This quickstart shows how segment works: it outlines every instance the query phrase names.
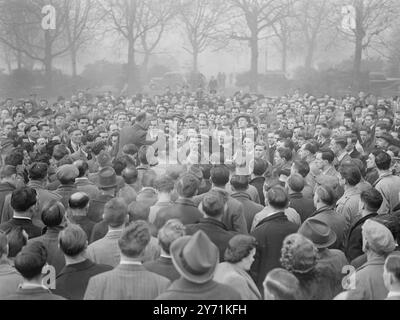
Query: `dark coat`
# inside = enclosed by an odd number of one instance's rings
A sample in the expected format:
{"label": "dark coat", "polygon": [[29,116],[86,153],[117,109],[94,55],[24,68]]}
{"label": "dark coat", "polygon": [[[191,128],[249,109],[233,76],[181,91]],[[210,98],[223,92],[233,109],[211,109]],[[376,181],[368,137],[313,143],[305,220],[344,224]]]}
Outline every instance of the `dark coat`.
{"label": "dark coat", "polygon": [[226,226],[221,222],[214,219],[208,218],[204,218],[197,224],[195,224],[186,226],[186,234],[191,235],[195,234],[199,230],[205,232],[212,242],[218,247],[220,254],[220,262],[224,261],[224,257],[225,251],[231,238],[238,234],[227,230]]}
{"label": "dark coat", "polygon": [[0,215],[3,211],[3,207],[5,202],[5,199],[7,195],[12,193],[16,188],[15,186],[10,183],[6,182],[4,183],[0,183]]}
{"label": "dark coat", "polygon": [[147,134],[147,129],[144,128],[138,124],[134,124],[133,126],[123,128],[120,132],[118,152],[118,156],[122,155],[122,150],[124,146],[128,144],[132,144],[136,145],[138,149],[143,146],[146,145],[151,145],[155,142],[146,140]]}
{"label": "dark coat", "polygon": [[5,232],[7,233],[11,231],[13,229],[18,227],[22,227],[23,231],[24,229],[28,235],[29,239],[39,237],[42,235],[42,228],[39,227],[33,224],[31,220],[27,219],[12,218],[12,219],[8,221],[1,224],[0,226],[0,230]]}
{"label": "dark coat", "polygon": [[83,300],[84,295],[90,278],[98,274],[108,271],[112,270],[112,267],[107,265],[97,264],[88,259],[84,261],[76,264],[70,265],[66,265],[61,271],[58,275],[56,279],[56,288],[53,292],[58,295],[70,300]]}
{"label": "dark coat", "polygon": [[281,266],[280,261],[282,244],[286,236],[297,232],[298,226],[288,220],[284,212],[280,212],[272,215],[264,219],[259,223],[251,234],[251,235],[255,237],[258,243],[256,253],[255,260],[251,268],[251,274],[260,292],[263,292],[263,282],[268,272],[273,269]]}
{"label": "dark coat", "polygon": [[262,205],[258,204],[251,200],[250,196],[245,192],[237,192],[232,194],[231,193],[231,197],[237,200],[242,203],[244,211],[244,215],[246,220],[248,232],[250,232],[250,231],[255,215],[263,210],[264,208]]}
{"label": "dark coat", "polygon": [[185,225],[194,224],[199,222],[203,217],[203,215],[191,199],[178,199],[175,203],[175,205],[162,209],[158,211],[157,216],[154,222],[154,224],[158,230],[163,227],[166,222],[171,219],[178,219]]}
{"label": "dark coat", "polygon": [[309,218],[314,218],[326,223],[337,235],[337,240],[335,244],[330,247],[330,249],[338,249],[342,250],[344,246],[346,226],[347,226],[345,217],[336,213],[332,208],[328,207],[324,207],[312,214]]}
{"label": "dark coat", "polygon": [[250,185],[252,185],[257,189],[259,196],[261,205],[265,206],[265,199],[263,190],[264,190],[265,177],[256,177],[250,181]]}
{"label": "dark coat", "polygon": [[87,216],[73,216],[71,219],[74,223],[78,225],[84,230],[87,235],[87,239],[89,240],[92,234],[93,227],[95,226],[95,222],[91,221]]}
{"label": "dark coat", "polygon": [[102,221],[102,217],[104,209],[105,204],[110,200],[115,198],[109,195],[100,194],[97,198],[93,199],[91,199],[89,203],[89,207],[87,217],[92,221],[96,223]]}
{"label": "dark coat", "polygon": [[351,227],[347,238],[346,245],[345,253],[348,260],[352,261],[356,258],[364,254],[362,250],[363,241],[362,238],[362,225],[369,219],[377,216],[378,214],[377,213],[373,213],[364,217],[363,217],[354,223]]}
{"label": "dark coat", "polygon": [[49,228],[44,235],[33,239],[29,240],[30,243],[35,242],[40,242],[46,247],[48,256],[47,257],[47,263],[55,268],[57,275],[65,265],[65,258],[63,253],[58,246],[58,236],[62,229],[60,228]]}
{"label": "dark coat", "polygon": [[55,192],[57,194],[61,196],[62,197],[60,200],[66,209],[67,208],[69,207],[69,199],[71,195],[78,192],[78,189],[74,186],[76,185],[60,185]]}
{"label": "dark coat", "polygon": [[162,294],[157,297],[156,300],[241,300],[239,293],[232,288],[226,285],[216,282],[212,280],[206,283],[202,284],[198,284],[190,282],[184,278],[180,278],[172,283],[170,287]]}
{"label": "dark coat", "polygon": [[315,210],[313,199],[304,198],[303,194],[301,193],[293,193],[289,195],[290,204],[289,206],[297,211],[297,212],[300,216],[302,224]]}
{"label": "dark coat", "polygon": [[360,159],[361,157],[361,153],[354,148],[352,152],[349,154],[352,159]]}
{"label": "dark coat", "polygon": [[364,179],[372,185],[374,185],[376,181],[377,181],[379,177],[379,173],[377,169],[375,168],[371,169],[367,169],[366,175]]}
{"label": "dark coat", "polygon": [[160,275],[164,277],[169,279],[172,282],[180,278],[180,275],[173,264],[172,259],[170,258],[165,257],[161,257],[154,261],[150,261],[143,264],[145,268],[149,271]]}
{"label": "dark coat", "polygon": [[104,220],[97,223],[93,226],[92,232],[89,238],[89,243],[92,243],[100,239],[104,238],[108,231],[108,225]]}

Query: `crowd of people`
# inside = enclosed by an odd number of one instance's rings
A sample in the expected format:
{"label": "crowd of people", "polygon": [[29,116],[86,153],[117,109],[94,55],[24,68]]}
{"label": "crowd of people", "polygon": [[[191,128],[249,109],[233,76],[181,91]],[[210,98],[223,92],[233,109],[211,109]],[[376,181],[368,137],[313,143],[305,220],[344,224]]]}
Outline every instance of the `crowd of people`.
{"label": "crowd of people", "polygon": [[271,300],[400,300],[400,157],[400,109],[395,98],[385,99],[362,93],[338,98],[327,96],[319,98],[297,92],[286,96],[274,97],[238,92],[229,97],[218,94],[214,83],[209,90],[171,92],[168,87],[161,96],[138,95],[114,97],[110,91],[98,97],[79,92],[68,100],[60,96],[53,105],[45,99],[14,100],[9,98],[1,103],[0,234],[0,299],[11,300]]}

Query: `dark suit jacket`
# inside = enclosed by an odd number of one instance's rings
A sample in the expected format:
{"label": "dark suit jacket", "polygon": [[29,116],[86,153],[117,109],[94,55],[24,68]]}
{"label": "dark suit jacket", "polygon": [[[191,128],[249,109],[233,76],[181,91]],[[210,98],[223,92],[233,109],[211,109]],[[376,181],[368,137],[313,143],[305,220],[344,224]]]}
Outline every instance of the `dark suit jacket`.
{"label": "dark suit jacket", "polygon": [[9,232],[13,229],[17,227],[22,227],[23,230],[25,230],[29,237],[29,239],[37,237],[40,237],[42,234],[42,228],[39,227],[33,224],[31,220],[27,219],[20,219],[12,218],[12,219],[0,225],[0,230],[5,232],[7,233]]}
{"label": "dark suit jacket", "polygon": [[247,194],[249,193],[243,192],[238,192],[231,194],[231,197],[237,200],[242,203],[244,211],[244,215],[246,220],[248,232],[250,232],[251,228],[255,215],[264,209],[263,205],[258,204],[251,200],[250,195]]}
{"label": "dark suit jacket", "polygon": [[63,198],[59,201],[61,201],[66,209],[67,208],[69,207],[69,199],[71,195],[78,192],[78,189],[74,186],[76,185],[60,185],[55,192],[57,194],[61,196]]}
{"label": "dark suit jacket", "polygon": [[289,206],[297,211],[297,213],[300,215],[301,221],[302,224],[308,217],[312,215],[315,210],[313,199],[309,199],[305,198],[304,197],[302,193],[294,193],[289,195],[290,204]]}
{"label": "dark suit jacket", "polygon": [[252,185],[257,189],[259,196],[261,205],[265,206],[265,202],[264,191],[263,193],[264,188],[265,178],[263,177],[256,177],[250,181],[250,185]]}
{"label": "dark suit jacket", "polygon": [[165,257],[161,257],[154,261],[150,261],[143,264],[145,268],[149,271],[160,275],[164,277],[169,279],[172,282],[180,278],[180,275],[173,264],[172,259],[170,258]]}
{"label": "dark suit jacket", "polygon": [[284,212],[280,212],[272,215],[262,220],[256,227],[251,235],[255,237],[258,243],[255,260],[251,268],[251,274],[261,293],[262,292],[263,282],[268,272],[273,269],[281,266],[280,261],[282,244],[286,236],[297,232],[298,226],[288,220]]}
{"label": "dark suit jacket", "polygon": [[[12,193],[16,188],[15,186],[9,183],[5,182],[6,183],[0,183],[0,215],[3,211],[3,207],[5,202],[5,199],[7,195]],[[1,221],[5,221],[7,219],[5,219]]]}
{"label": "dark suit jacket", "polygon": [[239,293],[232,288],[226,285],[216,282],[212,280],[206,283],[202,284],[198,284],[190,282],[184,278],[180,278],[172,283],[172,284],[166,291],[166,292],[158,296],[155,300],[241,300]]}
{"label": "dark suit jacket", "polygon": [[56,275],[60,272],[65,265],[65,258],[63,253],[58,246],[58,236],[61,230],[63,229],[59,228],[49,228],[44,235],[33,239],[29,240],[30,243],[35,242],[40,242],[46,247],[48,256],[47,257],[47,263],[52,266],[56,269]]}
{"label": "dark suit jacket", "polygon": [[73,216],[71,219],[74,223],[78,225],[84,230],[87,235],[87,239],[89,240],[92,234],[93,227],[95,226],[95,222],[91,221],[87,216]]}
{"label": "dark suit jacket", "polygon": [[151,145],[155,142],[146,140],[147,134],[147,129],[144,128],[138,124],[134,124],[133,126],[123,128],[120,132],[118,152],[118,156],[122,155],[122,150],[125,145],[130,144],[134,144],[136,145],[138,149],[144,145]]}
{"label": "dark suit jacket", "polygon": [[362,250],[363,241],[362,238],[362,226],[364,222],[371,218],[375,217],[379,214],[375,213],[373,213],[364,217],[363,217],[357,221],[351,226],[346,243],[346,247],[345,252],[346,256],[349,261],[353,261],[356,258],[364,254]]}
{"label": "dark suit jacket", "polygon": [[214,219],[208,218],[204,218],[197,224],[195,224],[186,226],[186,231],[187,235],[191,235],[195,234],[199,230],[205,232],[212,242],[218,247],[220,254],[220,262],[224,261],[224,254],[230,240],[233,237],[237,234],[231,231],[228,231],[225,225],[221,222]]}
{"label": "dark suit jacket", "polygon": [[56,288],[53,292],[58,295],[70,300],[83,300],[86,289],[90,278],[98,274],[108,271],[112,270],[112,267],[110,266],[100,264],[96,264],[88,259],[84,261],[76,264],[70,265],[66,265],[61,271],[58,275],[56,281]]}
{"label": "dark suit jacket", "polygon": [[102,217],[104,209],[105,204],[110,200],[114,198],[113,197],[109,195],[100,194],[97,198],[93,199],[90,200],[89,204],[89,208],[87,216],[90,220],[96,223],[102,221]]}
{"label": "dark suit jacket", "polygon": [[89,243],[92,243],[100,239],[104,238],[108,231],[108,225],[104,220],[97,223],[93,226],[92,232],[89,238],[87,239],[90,239]]}
{"label": "dark suit jacket", "polygon": [[163,227],[166,222],[171,219],[178,219],[185,225],[194,224],[199,222],[203,217],[203,215],[191,199],[178,199],[173,206],[167,207],[157,212],[157,216],[154,223],[157,229]]}

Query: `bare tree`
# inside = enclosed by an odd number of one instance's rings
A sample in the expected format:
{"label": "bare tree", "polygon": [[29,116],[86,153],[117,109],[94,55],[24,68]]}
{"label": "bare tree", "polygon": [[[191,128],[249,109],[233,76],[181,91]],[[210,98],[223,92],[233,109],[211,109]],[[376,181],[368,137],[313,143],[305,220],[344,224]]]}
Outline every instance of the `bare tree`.
{"label": "bare tree", "polygon": [[177,4],[175,0],[144,0],[144,5],[143,16],[139,27],[142,31],[140,38],[140,46],[143,52],[144,56],[141,68],[142,68],[143,79],[147,77],[147,72],[150,58],[159,44],[168,27],[168,25],[177,14]]}
{"label": "bare tree", "polygon": [[251,53],[251,62],[250,75],[251,81],[250,86],[250,90],[254,91],[258,91],[258,70],[259,48],[259,41],[265,35],[265,31],[286,16],[288,11],[287,9],[292,1],[288,0],[229,0],[233,7],[238,13],[237,17],[234,20],[233,31],[231,35],[232,39],[249,42]]}
{"label": "bare tree", "polygon": [[79,0],[69,0],[69,13],[66,19],[66,38],[70,48],[69,51],[71,62],[72,75],[75,79],[77,75],[77,57],[78,53],[87,43],[93,39],[93,35],[95,32],[95,27],[99,21],[95,15],[95,0],[87,0],[83,1]]}
{"label": "bare tree", "polygon": [[[51,92],[52,84],[52,68],[54,59],[64,55],[70,51],[72,46],[76,46],[82,33],[77,33],[69,39],[65,36],[69,25],[71,4],[70,0],[17,0],[15,1],[3,1],[2,4],[9,3],[3,7],[6,11],[1,10],[1,16],[2,26],[13,31],[13,38],[0,33],[0,42],[8,46],[15,51],[24,55],[35,61],[41,62],[44,66],[46,82],[46,88]],[[55,30],[42,30],[42,23],[43,17],[42,8],[46,5],[52,5],[56,10],[56,26]],[[13,12],[18,12],[18,19],[13,18],[7,20],[7,15]]]}
{"label": "bare tree", "polygon": [[182,21],[184,33],[187,39],[189,46],[183,48],[192,55],[192,70],[194,74],[198,74],[198,59],[200,54],[210,47],[214,46],[218,46],[221,40],[222,31],[220,28],[224,22],[223,20],[226,16],[227,8],[223,0],[196,0],[194,1],[188,0],[182,2],[179,11],[179,20]]}
{"label": "bare tree", "polygon": [[[399,13],[399,1],[395,0],[353,0],[352,6],[354,6],[356,14],[356,28],[350,32],[343,32],[346,37],[352,39],[355,44],[355,49],[353,69],[353,89],[358,91],[360,89],[361,81],[361,67],[363,51],[374,46],[379,38],[391,25]],[[350,4],[344,2],[342,4]]]}
{"label": "bare tree", "polygon": [[304,65],[305,68],[308,72],[313,66],[314,58],[317,47],[320,41],[320,37],[327,29],[331,27],[331,21],[327,18],[330,12],[334,11],[334,3],[330,0],[301,0],[296,3],[296,20],[300,30],[302,42],[305,46],[306,51]]}

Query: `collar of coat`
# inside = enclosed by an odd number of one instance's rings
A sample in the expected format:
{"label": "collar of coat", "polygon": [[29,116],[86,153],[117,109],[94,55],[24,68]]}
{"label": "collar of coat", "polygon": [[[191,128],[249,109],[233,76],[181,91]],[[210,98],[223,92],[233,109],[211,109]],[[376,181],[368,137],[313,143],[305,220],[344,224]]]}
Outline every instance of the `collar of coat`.
{"label": "collar of coat", "polygon": [[224,223],[215,219],[211,218],[201,218],[198,224],[207,224],[215,226],[222,229],[226,231],[228,231],[228,230]]}
{"label": "collar of coat", "polygon": [[57,277],[70,273],[78,272],[79,271],[83,271],[88,269],[95,265],[95,263],[88,259],[85,259],[87,260],[78,263],[67,265],[66,265]]}
{"label": "collar of coat", "polygon": [[243,191],[239,191],[239,192],[232,193],[231,196],[232,197],[236,199],[241,199],[245,198],[246,199],[251,200],[251,198],[249,194]]}
{"label": "collar of coat", "polygon": [[332,214],[334,211],[333,207],[328,206],[324,206],[326,207],[323,207],[317,210],[313,213],[311,217],[313,217],[321,213],[323,213]]}
{"label": "collar of coat", "polygon": [[385,265],[385,259],[386,261],[385,257],[381,256],[375,256],[368,261],[367,262],[357,269],[357,271],[359,271],[369,266]]}
{"label": "collar of coat", "polygon": [[278,213],[274,213],[268,216],[262,220],[257,224],[256,228],[266,223],[267,222],[278,219],[283,219],[288,220],[284,212],[276,212]]}

